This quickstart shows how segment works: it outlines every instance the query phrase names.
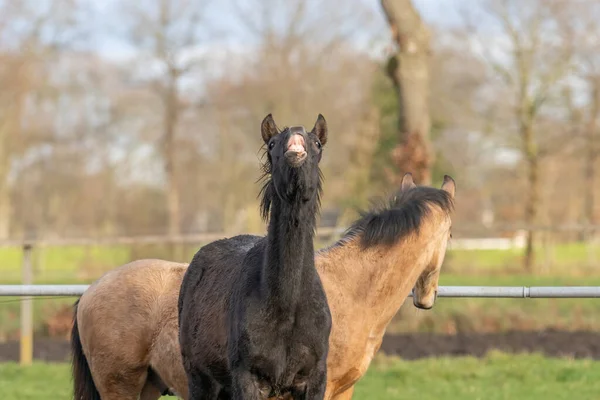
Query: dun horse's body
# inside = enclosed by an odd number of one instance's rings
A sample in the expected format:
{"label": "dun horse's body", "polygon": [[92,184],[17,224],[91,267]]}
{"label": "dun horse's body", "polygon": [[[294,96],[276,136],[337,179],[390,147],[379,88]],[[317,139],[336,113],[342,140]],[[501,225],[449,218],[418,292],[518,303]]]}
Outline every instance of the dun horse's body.
{"label": "dun horse's body", "polygon": [[183,279],[178,305],[180,338],[183,363],[187,375],[190,398],[211,400],[219,397],[243,400],[258,400],[290,393],[294,399],[323,399],[326,385],[326,364],[331,318],[324,290],[315,267],[313,242],[321,188],[320,158],[328,135],[324,118],[320,115],[312,131],[307,133],[303,127],[291,127],[280,132],[269,114],[262,123],[262,136],[267,147],[268,158],[265,170],[268,178],[262,190],[262,215],[269,220],[267,237],[243,235],[217,241],[202,247],[195,255]]}
{"label": "dun horse's body", "polygon": [[113,399],[132,400],[154,400],[167,391],[159,376],[171,387],[181,389],[180,395],[187,398],[187,380],[182,366],[178,338],[177,301],[182,278],[189,265],[159,260],[138,260],[119,267],[107,273],[89,287],[76,304],[74,323],[71,340],[73,361],[74,400],[109,400]]}
{"label": "dun horse's body", "polygon": [[[340,400],[351,399],[354,385],[366,370],[379,347],[388,324],[413,288],[415,306],[428,309],[434,303],[440,269],[444,258],[451,225],[450,216],[455,189],[453,180],[446,178],[442,190],[422,187],[415,188],[410,175],[405,175],[400,193],[385,207],[370,212],[355,222],[339,242],[316,253],[315,263],[325,289],[332,316],[332,326],[327,364],[328,383],[325,398]],[[117,382],[114,377],[120,377],[121,399],[136,399],[144,387],[141,400],[156,400],[168,387],[188,400],[186,379],[178,348],[176,319],[177,315],[177,293],[167,293],[178,290],[185,271],[185,265],[158,260],[140,260],[115,269],[98,280],[80,299],[76,320],[80,331],[74,330],[74,363],[75,393],[83,393],[94,388],[89,373],[87,381],[81,377],[79,365],[87,365],[84,355],[95,360],[90,371],[96,382]],[[155,337],[151,345],[137,347],[134,338]],[[128,335],[117,342],[110,337],[126,331]],[[76,396],[76,400],[91,400],[95,397]],[[77,347],[80,333],[83,348]]]}

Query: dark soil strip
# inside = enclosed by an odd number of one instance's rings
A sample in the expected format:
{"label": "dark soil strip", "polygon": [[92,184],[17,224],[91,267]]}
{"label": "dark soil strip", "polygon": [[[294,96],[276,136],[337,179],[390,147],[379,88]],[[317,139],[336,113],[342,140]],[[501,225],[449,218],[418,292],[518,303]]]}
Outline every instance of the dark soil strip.
{"label": "dark soil strip", "polygon": [[[380,349],[387,354],[400,356],[405,359],[415,359],[427,357],[446,356],[464,356],[468,355],[480,357],[485,355],[490,350],[499,350],[511,353],[524,353],[538,352],[553,357],[567,357],[600,359],[600,333],[589,332],[542,331],[544,332],[514,332],[490,334],[472,333],[456,335],[424,334],[416,334],[386,335]],[[69,361],[70,349],[67,341],[56,339],[39,339],[34,342],[34,359],[55,362]],[[11,361],[19,361],[19,342],[14,342],[0,343],[0,362]]]}
{"label": "dark soil strip", "polygon": [[488,334],[476,333],[468,333],[457,335],[421,334],[386,335],[380,349],[387,354],[394,354],[406,359],[415,359],[427,357],[446,356],[464,356],[468,355],[480,357],[485,355],[490,350],[499,350],[510,353],[530,353],[537,352],[552,357],[567,357],[600,359],[600,333],[589,332],[542,331],[544,332],[513,332]]}
{"label": "dark soil strip", "polygon": [[[34,350],[33,355],[34,359],[52,362],[61,362],[70,361],[70,345],[68,341],[59,339],[36,339],[34,342]],[[18,340],[4,343],[0,343],[0,362],[15,361],[19,361],[20,347]]]}

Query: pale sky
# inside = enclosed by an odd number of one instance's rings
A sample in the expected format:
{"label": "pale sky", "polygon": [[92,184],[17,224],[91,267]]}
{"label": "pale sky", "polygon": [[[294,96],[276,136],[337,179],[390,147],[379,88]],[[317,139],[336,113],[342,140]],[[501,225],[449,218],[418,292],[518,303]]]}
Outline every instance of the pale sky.
{"label": "pale sky", "polygon": [[[117,0],[106,0],[102,2],[94,0],[87,0],[93,11],[89,15],[89,25],[95,33],[92,42],[92,46],[107,57],[118,59],[125,56],[129,53],[129,46],[119,36],[120,24],[109,16],[108,10],[118,5]],[[458,25],[461,21],[459,13],[460,7],[464,6],[464,0],[412,0],[424,19],[428,24],[449,27]],[[236,23],[231,23],[230,12],[230,2],[222,0],[213,2],[209,9],[211,20],[217,25],[226,26],[228,37],[215,38],[212,43],[226,46],[233,49],[240,48],[250,45],[248,35],[241,28],[236,30]],[[372,10],[376,19],[374,25],[377,30],[376,35],[383,38],[388,34],[387,25],[382,12],[379,0],[361,0],[364,4]],[[243,4],[244,0],[237,0]]]}

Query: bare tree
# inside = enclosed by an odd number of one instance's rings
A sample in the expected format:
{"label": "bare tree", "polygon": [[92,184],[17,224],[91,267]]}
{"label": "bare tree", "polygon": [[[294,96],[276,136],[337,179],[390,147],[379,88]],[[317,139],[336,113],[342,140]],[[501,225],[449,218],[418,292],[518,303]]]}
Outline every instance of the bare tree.
{"label": "bare tree", "polygon": [[589,225],[593,225],[597,222],[595,218],[595,184],[597,172],[598,148],[597,136],[598,132],[598,120],[600,116],[600,58],[597,51],[600,41],[600,30],[597,23],[600,13],[600,6],[588,3],[583,7],[577,9],[577,15],[582,23],[578,24],[575,57],[577,68],[577,73],[582,79],[587,90],[587,104],[584,110],[579,110],[578,114],[584,133],[584,176],[585,180],[584,191],[585,191],[583,213],[583,222]]}
{"label": "bare tree", "polygon": [[587,141],[586,146],[585,169],[586,188],[585,192],[584,219],[587,224],[592,225],[596,224],[595,213],[595,196],[596,166],[598,158],[598,145],[597,141],[598,119],[600,116],[600,70],[596,70],[587,76],[587,80],[590,99],[587,116],[587,123],[585,127]]}
{"label": "bare tree", "polygon": [[183,0],[150,0],[135,3],[129,3],[125,15],[126,23],[129,27],[129,36],[137,47],[146,57],[147,65],[155,65],[159,72],[150,79],[152,88],[160,100],[162,107],[162,127],[160,137],[160,152],[162,156],[166,183],[166,195],[168,214],[168,234],[177,236],[180,232],[181,221],[180,198],[180,174],[177,167],[177,130],[184,104],[181,92],[182,81],[199,65],[199,59],[192,54],[202,43],[202,23],[207,1]]}
{"label": "bare tree", "polygon": [[7,238],[11,232],[11,218],[13,214],[9,176],[16,160],[30,148],[40,142],[42,132],[31,127],[36,121],[28,118],[36,113],[31,108],[34,99],[45,98],[48,94],[52,95],[48,77],[56,55],[61,51],[76,21],[74,15],[79,8],[76,0],[52,0],[41,5],[37,2],[24,0],[20,2],[0,2],[0,85],[2,89],[0,93],[0,238]]}
{"label": "bare tree", "polygon": [[429,75],[430,51],[430,32],[424,23],[410,0],[381,0],[381,4],[391,29],[393,39],[398,48],[398,52],[392,56],[388,62],[388,73],[396,88],[399,102],[398,110],[399,118],[399,134],[400,144],[394,151],[394,158],[401,171],[413,173],[417,181],[423,184],[431,184],[431,169],[434,159],[434,155],[430,143],[430,132],[429,89],[430,79]]}
{"label": "bare tree", "polygon": [[[520,142],[520,150],[526,166],[527,195],[525,200],[524,215],[525,224],[529,227],[537,223],[541,199],[541,185],[540,160],[545,154],[543,147],[538,138],[537,124],[548,102],[571,67],[572,45],[572,34],[567,13],[567,2],[560,0],[547,1],[533,0],[525,3],[513,0],[487,0],[483,5],[484,15],[479,17],[477,25],[480,40],[487,34],[487,41],[480,44],[480,50],[494,71],[510,91],[513,98],[514,119]],[[534,229],[529,229],[527,233],[526,246],[523,264],[526,271],[532,271],[534,267]],[[492,29],[484,30],[492,26],[499,26],[499,32]]]}
{"label": "bare tree", "polygon": [[[355,35],[364,35],[368,32],[372,13],[360,0],[333,0],[326,2],[318,0],[263,0],[238,2],[234,12],[239,16],[240,26],[257,39],[258,44],[255,54],[245,58],[242,71],[229,66],[224,78],[229,84],[214,85],[215,90],[229,89],[231,94],[226,96],[211,94],[211,98],[220,98],[229,102],[228,116],[238,115],[235,127],[241,127],[246,132],[256,132],[256,124],[268,113],[272,113],[279,124],[303,124],[311,128],[317,113],[324,114],[332,134],[328,141],[326,152],[336,156],[324,156],[321,165],[328,182],[327,194],[323,199],[323,208],[336,207],[353,195],[355,191],[348,191],[348,181],[335,178],[347,175],[354,159],[371,158],[371,146],[376,144],[377,129],[371,108],[371,88],[376,64],[356,49],[352,41]],[[363,147],[366,135],[374,141]],[[257,138],[253,133],[252,146],[259,145]],[[369,132],[363,131],[368,125]]]}

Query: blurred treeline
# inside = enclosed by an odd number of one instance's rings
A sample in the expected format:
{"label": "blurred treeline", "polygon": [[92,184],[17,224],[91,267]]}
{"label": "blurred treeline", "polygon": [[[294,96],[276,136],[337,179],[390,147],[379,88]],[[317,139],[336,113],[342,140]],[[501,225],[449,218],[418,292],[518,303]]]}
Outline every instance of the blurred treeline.
{"label": "blurred treeline", "polygon": [[[500,223],[538,225],[593,224],[597,221],[597,121],[600,110],[600,4],[591,1],[531,0],[440,1],[437,9],[429,1],[284,0],[160,0],[95,2],[90,0],[0,0],[0,238],[97,236],[262,231],[256,201],[261,153],[260,120],[270,112],[280,126],[298,124],[311,128],[319,112],[327,119],[331,134],[322,163],[325,177],[322,224],[344,226],[372,196],[388,194],[408,168],[428,170],[419,183],[439,184],[443,174],[451,174],[458,183],[456,226]],[[424,86],[410,76],[427,79]],[[421,137],[416,146],[411,135]]]}

